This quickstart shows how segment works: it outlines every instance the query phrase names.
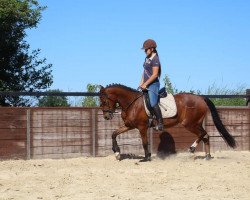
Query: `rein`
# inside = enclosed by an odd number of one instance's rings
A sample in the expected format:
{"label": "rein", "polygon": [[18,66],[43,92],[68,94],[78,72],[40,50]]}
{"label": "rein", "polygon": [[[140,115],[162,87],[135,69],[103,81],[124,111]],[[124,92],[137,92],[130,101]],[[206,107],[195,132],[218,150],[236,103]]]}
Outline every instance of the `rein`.
{"label": "rein", "polygon": [[122,110],[125,112],[134,102],[142,96],[143,96],[143,93],[137,97],[131,102],[130,102],[126,108]]}
{"label": "rein", "polygon": [[[129,107],[138,99],[143,96],[143,93],[141,94],[134,99],[127,105],[125,109],[122,109],[125,113]],[[108,104],[109,109],[102,110],[104,111],[102,112],[107,112],[111,114],[115,113],[116,112],[111,109],[110,108]],[[107,98],[113,102],[115,101],[113,100],[107,96]],[[118,108],[117,106],[116,108]]]}

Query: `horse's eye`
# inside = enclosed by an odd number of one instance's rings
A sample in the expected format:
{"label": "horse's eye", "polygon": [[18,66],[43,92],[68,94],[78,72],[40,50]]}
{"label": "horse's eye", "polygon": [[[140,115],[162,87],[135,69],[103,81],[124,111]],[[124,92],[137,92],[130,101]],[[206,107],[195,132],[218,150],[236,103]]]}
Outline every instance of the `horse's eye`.
{"label": "horse's eye", "polygon": [[102,107],[106,106],[107,105],[107,101],[105,100],[103,100],[100,105]]}

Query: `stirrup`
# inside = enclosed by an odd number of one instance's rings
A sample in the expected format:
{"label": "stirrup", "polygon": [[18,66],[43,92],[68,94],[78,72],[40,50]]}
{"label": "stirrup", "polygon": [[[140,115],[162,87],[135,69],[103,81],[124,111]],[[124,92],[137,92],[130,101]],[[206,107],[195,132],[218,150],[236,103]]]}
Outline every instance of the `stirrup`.
{"label": "stirrup", "polygon": [[154,130],[159,131],[163,131],[164,126],[162,125],[164,124],[158,124],[154,127],[153,128]]}
{"label": "stirrup", "polygon": [[154,119],[153,118],[149,118],[148,123],[148,127],[152,127],[153,121]]}

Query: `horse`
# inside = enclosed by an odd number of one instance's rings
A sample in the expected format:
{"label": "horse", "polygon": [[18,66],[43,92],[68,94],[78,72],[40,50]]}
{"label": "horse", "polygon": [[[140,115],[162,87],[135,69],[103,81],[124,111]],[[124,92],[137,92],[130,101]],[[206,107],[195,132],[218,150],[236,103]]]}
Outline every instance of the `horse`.
{"label": "horse", "polygon": [[[124,123],[123,125],[112,133],[112,149],[116,155],[117,160],[121,158],[120,151],[116,138],[119,135],[133,129],[138,129],[141,137],[145,156],[141,161],[151,161],[151,151],[149,153],[147,133],[148,128],[155,125],[157,123],[154,119],[151,126],[149,124],[149,118],[145,110],[143,92],[131,88],[120,84],[111,84],[104,87],[100,85],[99,97],[101,110],[102,110],[104,119],[109,120],[113,119],[113,115],[118,107],[121,109],[121,117]],[[235,140],[226,129],[221,120],[214,104],[209,98],[189,93],[179,93],[174,95],[177,108],[177,114],[173,117],[163,119],[164,129],[180,124],[184,126],[189,131],[195,134],[197,138],[188,150],[192,153],[194,153],[196,148],[200,141],[203,141],[205,148],[205,159],[207,160],[211,159],[209,139],[209,136],[202,125],[207,112],[210,110],[214,124],[225,142],[232,148],[236,148],[236,142]]]}

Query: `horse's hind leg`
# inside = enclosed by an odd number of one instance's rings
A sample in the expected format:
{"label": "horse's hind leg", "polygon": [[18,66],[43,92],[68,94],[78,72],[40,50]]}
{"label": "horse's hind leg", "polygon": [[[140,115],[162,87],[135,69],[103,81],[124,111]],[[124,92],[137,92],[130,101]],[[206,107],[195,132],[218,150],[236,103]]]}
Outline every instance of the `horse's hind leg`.
{"label": "horse's hind leg", "polygon": [[199,129],[200,133],[201,133],[199,138],[197,139],[201,139],[198,141],[202,140],[204,144],[205,148],[205,159],[208,160],[211,158],[210,149],[209,136],[206,131],[202,126],[201,124],[198,129]]}
{"label": "horse's hind leg", "polygon": [[204,129],[200,126],[199,125],[195,127],[188,127],[186,126],[185,128],[196,135],[197,135],[197,138],[191,146],[190,145],[189,152],[194,153],[199,143],[206,134],[207,133],[203,131]]}
{"label": "horse's hind leg", "polygon": [[[205,148],[205,155],[206,153],[205,159],[207,160],[211,159],[210,149],[209,136],[207,133],[206,134],[203,138],[202,140],[203,140]],[[202,129],[206,132],[203,128]]]}
{"label": "horse's hind leg", "polygon": [[186,127],[186,129],[197,135],[198,138],[195,141],[190,147],[189,151],[193,154],[197,146],[201,140],[204,142],[205,148],[206,158],[211,158],[210,152],[209,137],[209,136],[202,126],[203,125],[198,125],[197,127],[189,128],[191,127]]}

